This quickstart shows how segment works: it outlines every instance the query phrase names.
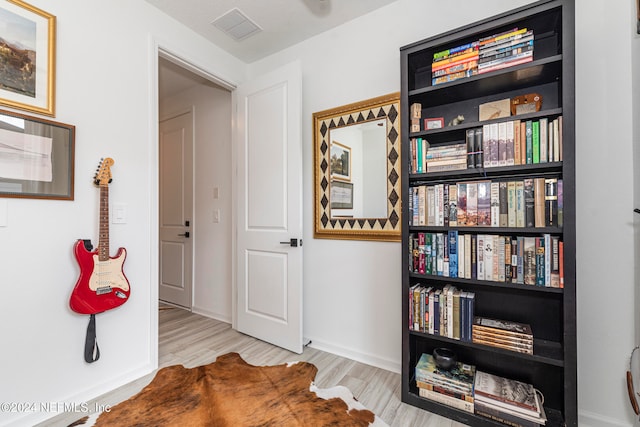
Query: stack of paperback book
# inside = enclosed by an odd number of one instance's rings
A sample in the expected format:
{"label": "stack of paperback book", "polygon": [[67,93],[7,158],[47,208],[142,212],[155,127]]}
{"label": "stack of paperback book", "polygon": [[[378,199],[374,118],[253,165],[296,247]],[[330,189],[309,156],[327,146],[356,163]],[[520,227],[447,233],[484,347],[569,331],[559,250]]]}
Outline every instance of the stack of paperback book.
{"label": "stack of paperback book", "polygon": [[514,427],[538,427],[546,424],[547,419],[542,405],[540,396],[532,385],[483,372],[477,370],[474,383],[475,413],[477,414]]}
{"label": "stack of paperback book", "polygon": [[475,366],[457,362],[455,366],[449,370],[443,370],[438,368],[432,355],[423,353],[415,369],[415,377],[420,396],[470,413],[474,413],[474,400],[473,393],[475,370]]}
{"label": "stack of paperback book", "polygon": [[530,325],[510,321],[498,320],[481,317],[475,317],[472,329],[472,341],[481,344],[496,347],[527,354],[533,354],[533,335]]}
{"label": "stack of paperback book", "polygon": [[467,147],[465,143],[460,143],[451,145],[441,146],[429,147],[426,154],[426,173],[455,170],[462,170],[467,169],[467,157],[468,159]]}
{"label": "stack of paperback book", "polygon": [[461,46],[434,53],[432,67],[432,85],[436,85],[453,81],[458,79],[478,74],[479,42],[473,42]]}
{"label": "stack of paperback book", "polygon": [[532,30],[522,29],[516,29],[518,28],[480,39],[479,44],[478,74],[494,71],[532,61],[533,59],[534,36]]}

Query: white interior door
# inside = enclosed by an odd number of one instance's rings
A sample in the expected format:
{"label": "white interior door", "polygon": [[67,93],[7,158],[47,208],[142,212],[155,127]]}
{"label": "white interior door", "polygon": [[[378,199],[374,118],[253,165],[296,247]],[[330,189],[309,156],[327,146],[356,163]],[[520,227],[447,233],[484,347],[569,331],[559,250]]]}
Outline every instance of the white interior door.
{"label": "white interior door", "polygon": [[[237,293],[236,326],[239,331],[298,353],[302,352],[302,158],[301,131],[301,70],[297,61],[238,87],[234,94],[237,118],[236,136],[237,184],[237,260],[236,285]],[[290,244],[294,238],[297,246]]]}
{"label": "white interior door", "polygon": [[192,301],[193,236],[191,235],[193,202],[193,113],[189,112],[160,122],[159,154],[160,166],[160,177],[159,218],[160,226],[159,235],[160,243],[159,300],[191,309]]}

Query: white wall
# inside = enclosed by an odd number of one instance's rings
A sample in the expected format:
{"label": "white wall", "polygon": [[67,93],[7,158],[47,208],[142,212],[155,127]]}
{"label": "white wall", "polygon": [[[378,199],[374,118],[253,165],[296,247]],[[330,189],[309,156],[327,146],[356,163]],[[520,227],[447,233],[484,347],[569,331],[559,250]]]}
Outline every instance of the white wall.
{"label": "white wall", "polygon": [[[232,212],[231,173],[231,91],[210,84],[199,84],[177,95],[161,100],[160,105],[160,119],[168,118],[186,112],[193,106],[195,127],[194,214],[192,230],[194,249],[193,303],[192,311],[229,323],[232,321],[231,292],[232,271],[231,242],[232,237],[231,216]],[[214,224],[213,217],[214,210],[220,210],[220,222]],[[218,189],[218,198],[214,198],[214,188]]]}
{"label": "white wall", "polygon": [[638,261],[634,245],[634,231],[633,195],[635,191],[633,168],[633,119],[638,114],[633,112],[631,44],[635,27],[635,6],[632,1],[616,2],[593,0],[587,3],[577,2],[576,13],[576,111],[577,238],[578,364],[580,424],[594,427],[631,425],[635,417],[628,402],[625,381],[628,358],[635,341],[634,266]]}
{"label": "white wall", "polygon": [[[530,1],[488,1],[455,0],[449,1],[399,0],[393,4],[250,65],[250,74],[258,74],[300,57],[303,69],[303,111],[305,184],[305,333],[314,346],[397,371],[400,365],[401,341],[400,287],[401,249],[400,244],[313,239],[312,113],[400,90],[399,47],[519,6]],[[634,417],[627,401],[624,379],[628,355],[634,344],[634,265],[636,261],[634,243],[632,138],[632,93],[631,52],[633,1],[615,2],[593,0],[577,2],[576,68],[577,140],[577,190],[578,360],[580,425],[615,426],[631,425]]]}
{"label": "white wall", "polygon": [[[75,184],[75,201],[59,201],[11,199],[7,201],[8,226],[0,228],[0,331],[2,338],[0,357],[0,402],[82,402],[151,371],[157,362],[157,281],[156,241],[157,218],[153,217],[157,201],[157,107],[154,100],[157,82],[155,45],[159,44],[230,81],[245,81],[246,66],[142,1],[118,0],[109,1],[37,0],[34,5],[57,16],[56,121],[76,125]],[[131,299],[121,307],[97,316],[97,330],[101,356],[97,363],[84,363],[83,350],[88,317],[72,313],[68,307],[68,298],[80,272],[71,251],[76,238],[90,238],[97,244],[98,214],[98,191],[91,183],[99,159],[108,156],[115,160],[110,195],[112,203],[125,203],[128,208],[128,223],[111,225],[110,240],[113,253],[120,245],[129,249],[124,269],[132,288]],[[0,424],[29,425],[56,414],[52,412],[31,413],[0,412]]]}

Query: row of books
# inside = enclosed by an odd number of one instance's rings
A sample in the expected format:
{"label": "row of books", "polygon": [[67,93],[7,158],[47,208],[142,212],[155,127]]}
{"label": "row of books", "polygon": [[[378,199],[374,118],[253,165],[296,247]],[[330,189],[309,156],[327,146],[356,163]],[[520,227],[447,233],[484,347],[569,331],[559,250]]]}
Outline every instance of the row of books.
{"label": "row of books", "polygon": [[564,221],[563,178],[528,177],[521,180],[503,181],[488,180],[415,186],[409,188],[409,225],[414,226],[474,227],[478,226],[519,228],[526,227],[561,227]]}
{"label": "row of books", "polygon": [[411,154],[410,159],[411,173],[426,173],[477,168],[486,168],[555,162],[559,162],[563,160],[562,139],[562,115],[553,119],[543,118],[536,120],[514,120],[483,125],[482,127],[466,130],[464,143],[458,143],[447,145],[432,146],[426,138],[419,137],[410,139],[410,146]]}
{"label": "row of books", "polygon": [[446,285],[441,289],[419,284],[411,286],[409,293],[409,329],[468,342],[472,341],[472,328],[474,317],[475,293],[462,291],[451,285]]}
{"label": "row of books", "polygon": [[475,41],[434,53],[432,63],[432,86],[445,83],[487,72],[494,71],[528,62],[533,61],[534,39],[533,30],[524,29],[512,29],[504,33],[497,34]]}
{"label": "row of books", "polygon": [[[487,124],[481,128],[466,130],[466,145],[473,148],[468,152],[479,154],[481,158],[474,157],[468,161],[476,167],[481,163],[484,168],[554,162],[562,161],[562,115],[551,120],[545,117],[538,120],[516,120]],[[481,140],[482,147],[477,146]]]}
{"label": "row of books", "polygon": [[532,384],[507,378],[479,370],[474,365],[458,362],[451,370],[445,370],[438,368],[432,355],[423,352],[415,368],[415,379],[418,390],[421,397],[471,413],[479,415],[510,426],[519,427],[537,427],[546,425],[547,419],[542,402],[541,393],[536,390]]}
{"label": "row of books", "polygon": [[415,232],[409,234],[409,268],[412,273],[445,277],[559,288],[564,288],[564,244],[559,236],[544,234],[540,236],[509,236],[486,234],[463,234],[454,229],[444,233]]}

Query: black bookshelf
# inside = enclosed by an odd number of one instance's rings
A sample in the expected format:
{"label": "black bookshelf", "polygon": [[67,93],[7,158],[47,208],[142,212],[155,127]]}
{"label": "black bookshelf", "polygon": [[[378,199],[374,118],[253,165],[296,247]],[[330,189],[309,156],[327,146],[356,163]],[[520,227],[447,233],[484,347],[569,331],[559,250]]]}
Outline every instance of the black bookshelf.
{"label": "black bookshelf", "polygon": [[[575,228],[575,184],[574,21],[574,0],[544,0],[401,47],[402,173],[402,217],[404,222],[402,234],[402,401],[472,426],[500,426],[498,422],[420,397],[415,379],[415,366],[421,355],[441,346],[455,350],[460,361],[475,365],[477,369],[532,384],[544,394],[547,426],[577,426],[577,398]],[[538,236],[545,232],[560,237],[564,245],[564,288],[556,288],[420,274],[410,271],[409,238],[416,232],[445,233],[450,230],[468,234],[521,235]],[[504,180],[549,176],[563,179],[563,223],[561,227],[534,227],[524,228],[421,226],[411,225],[409,207],[410,188],[422,185],[490,180]],[[466,130],[514,119],[527,120],[562,116],[563,160],[556,162],[414,174],[410,172],[411,139],[421,137],[434,146],[463,142]],[[531,324],[534,336],[534,354],[525,354],[409,329],[409,289],[417,283],[441,289],[447,283],[476,295],[476,315]],[[431,82],[431,64],[434,53],[516,28],[534,29],[534,58],[530,62],[433,86]],[[505,118],[483,121],[478,120],[478,106],[483,103],[533,92],[543,95],[543,103],[540,111]],[[423,117],[444,117],[445,128],[411,132],[410,105],[420,102]],[[457,114],[463,114],[466,121],[456,126],[445,126]]]}

